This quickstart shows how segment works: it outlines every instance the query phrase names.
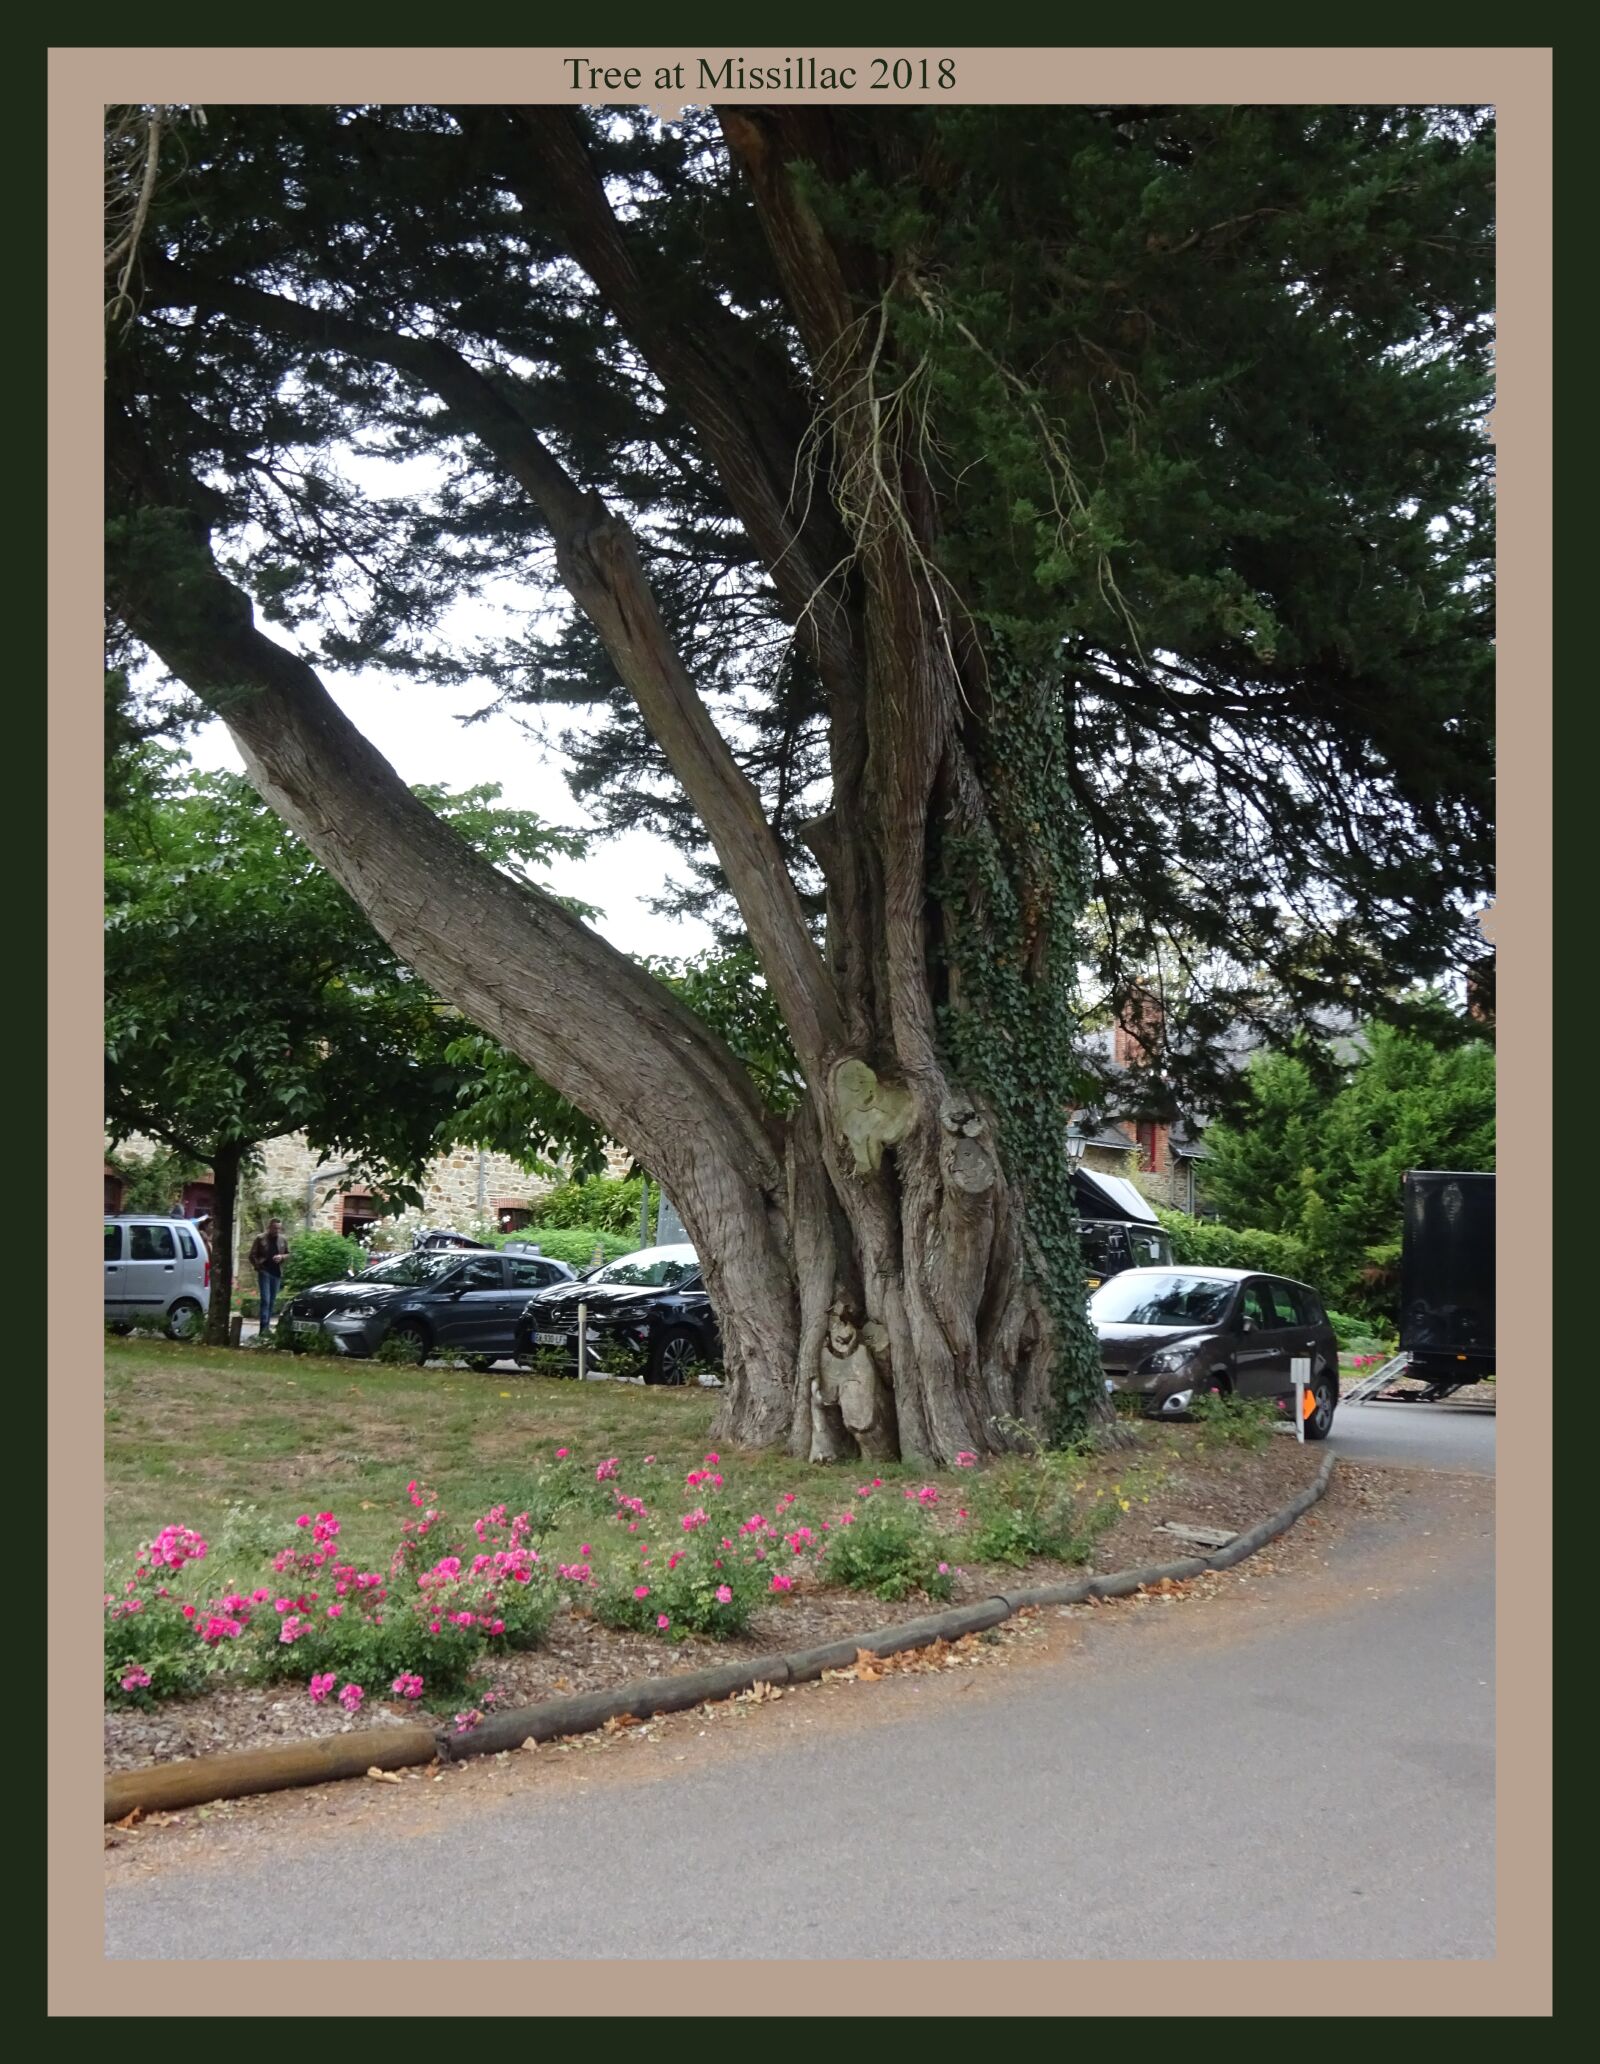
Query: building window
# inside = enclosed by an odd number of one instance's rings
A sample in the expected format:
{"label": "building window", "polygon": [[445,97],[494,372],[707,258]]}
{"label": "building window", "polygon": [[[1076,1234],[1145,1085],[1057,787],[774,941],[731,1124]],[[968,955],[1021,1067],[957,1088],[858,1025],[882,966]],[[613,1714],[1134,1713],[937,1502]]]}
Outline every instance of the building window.
{"label": "building window", "polygon": [[343,1193],[340,1199],[339,1228],[344,1238],[360,1238],[367,1229],[377,1222],[379,1215],[376,1198],[368,1193]]}
{"label": "building window", "polygon": [[530,1207],[520,1205],[503,1204],[496,1206],[496,1219],[498,1228],[502,1233],[522,1229],[534,1223],[534,1214]]}
{"label": "building window", "polygon": [[179,1215],[191,1219],[212,1216],[214,1203],[214,1185],[210,1182],[191,1182],[184,1186],[179,1207]]}
{"label": "building window", "polygon": [[1135,1126],[1139,1157],[1139,1169],[1141,1173],[1151,1174],[1160,1173],[1161,1144],[1164,1128],[1152,1121],[1138,1121]]}

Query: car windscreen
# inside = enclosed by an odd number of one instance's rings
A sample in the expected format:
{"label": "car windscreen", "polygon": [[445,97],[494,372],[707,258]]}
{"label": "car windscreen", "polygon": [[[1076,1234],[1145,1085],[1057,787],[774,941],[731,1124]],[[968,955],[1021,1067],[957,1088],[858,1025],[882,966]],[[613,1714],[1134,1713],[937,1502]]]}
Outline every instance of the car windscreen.
{"label": "car windscreen", "polygon": [[462,1253],[450,1250],[427,1250],[412,1253],[374,1266],[365,1271],[360,1280],[364,1282],[381,1282],[406,1287],[435,1282],[462,1266]]}
{"label": "car windscreen", "polygon": [[1089,1315],[1094,1323],[1160,1326],[1207,1326],[1221,1322],[1236,1290],[1234,1283],[1175,1271],[1158,1275],[1122,1274],[1095,1292],[1089,1302]]}
{"label": "car windscreen", "polygon": [[624,1286],[676,1288],[698,1273],[695,1261],[661,1256],[646,1260],[636,1257],[625,1257],[602,1268],[585,1279],[591,1283]]}

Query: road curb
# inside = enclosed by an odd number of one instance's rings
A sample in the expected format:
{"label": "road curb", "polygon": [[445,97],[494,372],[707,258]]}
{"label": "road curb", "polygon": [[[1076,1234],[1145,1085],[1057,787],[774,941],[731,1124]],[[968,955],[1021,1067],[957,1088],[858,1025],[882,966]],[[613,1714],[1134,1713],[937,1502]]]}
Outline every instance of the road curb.
{"label": "road curb", "polygon": [[1159,1584],[1231,1568],[1288,1530],[1325,1492],[1336,1458],[1330,1452],[1313,1482],[1274,1515],[1208,1556],[1007,1592],[893,1626],[795,1651],[678,1675],[650,1677],[609,1691],[576,1694],[493,1715],[463,1735],[402,1724],[314,1738],[268,1749],[193,1758],[106,1776],[105,1821],[347,1778],[493,1754],[600,1729],[612,1720],[643,1719],[738,1695],[763,1682],[780,1688],[819,1679],[827,1670],[851,1666],[860,1650],[880,1658],[986,1631],[1030,1607],[1071,1605],[1093,1598],[1119,1598]]}

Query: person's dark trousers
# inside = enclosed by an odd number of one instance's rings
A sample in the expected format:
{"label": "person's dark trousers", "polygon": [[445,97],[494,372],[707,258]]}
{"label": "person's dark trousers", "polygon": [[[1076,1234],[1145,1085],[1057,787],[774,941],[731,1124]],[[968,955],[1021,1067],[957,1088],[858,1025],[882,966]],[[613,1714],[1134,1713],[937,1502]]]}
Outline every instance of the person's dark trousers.
{"label": "person's dark trousers", "polygon": [[280,1270],[261,1270],[257,1272],[259,1296],[259,1324],[263,1334],[270,1328],[275,1304],[281,1288],[282,1276]]}

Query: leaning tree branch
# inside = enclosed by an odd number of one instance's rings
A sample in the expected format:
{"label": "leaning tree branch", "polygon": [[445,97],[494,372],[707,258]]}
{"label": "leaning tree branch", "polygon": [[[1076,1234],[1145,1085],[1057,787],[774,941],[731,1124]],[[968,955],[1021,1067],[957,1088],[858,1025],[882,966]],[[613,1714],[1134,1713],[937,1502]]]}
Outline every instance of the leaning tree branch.
{"label": "leaning tree branch", "polygon": [[216,568],[202,522],[183,508],[181,485],[156,476],[130,424],[114,411],[108,429],[108,457],[122,512],[186,519],[189,549],[181,572],[127,535],[107,553],[112,603],[132,631],[229,726],[257,786],[409,966],[669,1181],[699,1156],[723,1155],[737,1166],[740,1186],[780,1196],[783,1177],[758,1098],[742,1065],[672,992],[576,919],[553,895],[507,878],[416,796],[337,706],[310,664],[257,629],[249,599]]}
{"label": "leaning tree branch", "polygon": [[810,934],[805,912],[757,793],[717,728],[666,627],[629,527],[596,493],[584,492],[516,409],[458,352],[441,341],[374,329],[347,316],[239,284],[204,281],[160,260],[149,268],[148,297],[199,306],[254,326],[403,372],[436,392],[529,495],[551,534],[560,578],[591,622],[705,826],[807,1071],[823,1070],[845,1036],[833,984]]}

